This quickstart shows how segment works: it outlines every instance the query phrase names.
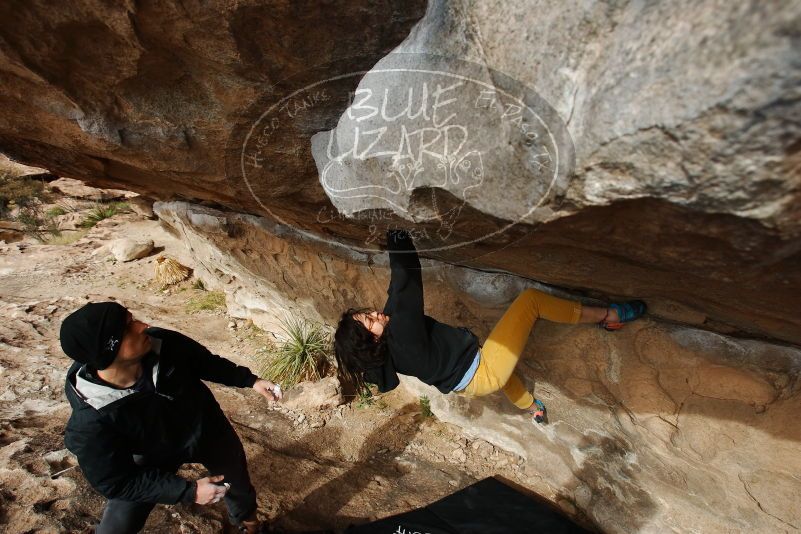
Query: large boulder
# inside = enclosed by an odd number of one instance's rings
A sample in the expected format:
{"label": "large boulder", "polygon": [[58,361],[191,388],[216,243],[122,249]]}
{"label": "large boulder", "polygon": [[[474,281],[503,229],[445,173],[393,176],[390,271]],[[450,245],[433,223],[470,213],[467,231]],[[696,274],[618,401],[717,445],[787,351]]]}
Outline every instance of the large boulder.
{"label": "large boulder", "polygon": [[[188,12],[178,3],[111,4],[99,2],[2,4],[0,95],[6,111],[0,121],[0,150],[19,160],[102,187],[121,187],[154,198],[192,198],[301,229],[309,239],[345,243],[369,254],[386,226],[413,222],[436,242],[447,239],[447,247],[429,245],[426,256],[486,270],[500,270],[605,297],[642,296],[658,314],[680,323],[688,317],[719,331],[801,342],[801,320],[792,311],[801,294],[798,149],[798,24],[801,8],[798,2],[590,2],[432,1],[357,3],[311,4],[273,0],[240,3],[206,2]],[[382,142],[341,167],[328,182],[319,137],[329,131],[340,146],[352,136],[357,117],[368,148],[378,134],[362,89],[397,90],[398,101],[376,117],[395,117],[403,108],[403,91],[427,80],[420,74],[375,81],[393,49],[451,75],[467,72],[490,92],[502,90],[534,107],[527,123],[547,126],[554,139],[550,144],[528,139],[486,94],[471,107],[464,100],[444,105],[450,93],[440,94],[439,134],[446,126],[448,105],[459,111],[461,124],[480,139],[479,155],[451,154],[414,178],[419,162],[375,155]],[[330,194],[366,180],[383,180],[389,172],[404,173],[402,192],[348,198]],[[397,146],[399,127],[421,125],[395,118],[382,143]],[[544,160],[561,153],[556,175],[544,172]],[[429,107],[432,112],[436,87],[432,78]]]}
{"label": "large boulder", "polygon": [[[486,269],[498,269],[557,284],[598,293],[644,297],[656,313],[679,321],[699,311],[705,325],[801,342],[801,324],[786,313],[801,296],[801,176],[798,172],[799,125],[794,118],[801,110],[795,94],[801,74],[796,52],[801,4],[690,2],[657,3],[613,2],[458,2],[433,0],[426,14],[403,43],[362,78],[352,104],[331,131],[317,134],[312,141],[320,183],[336,210],[362,225],[387,226],[384,219],[409,221],[425,233],[428,255]],[[372,217],[377,211],[390,212],[394,217]]]}

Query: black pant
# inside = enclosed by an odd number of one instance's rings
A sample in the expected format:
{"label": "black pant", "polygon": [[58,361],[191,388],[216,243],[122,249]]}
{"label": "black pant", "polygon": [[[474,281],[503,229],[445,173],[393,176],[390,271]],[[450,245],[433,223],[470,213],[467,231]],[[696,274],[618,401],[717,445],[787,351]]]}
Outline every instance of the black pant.
{"label": "black pant", "polygon": [[[198,451],[188,462],[203,464],[211,475],[224,475],[224,481],[231,485],[224,498],[228,511],[230,521],[235,525],[250,517],[256,510],[256,493],[249,478],[245,454],[242,444],[228,420],[223,417],[214,430],[204,432]],[[95,534],[134,534],[142,529],[155,504],[151,503],[127,501],[118,499],[109,499],[100,522],[96,529]],[[160,466],[172,472],[176,472],[180,465]],[[137,463],[146,464],[147,458],[136,457]]]}

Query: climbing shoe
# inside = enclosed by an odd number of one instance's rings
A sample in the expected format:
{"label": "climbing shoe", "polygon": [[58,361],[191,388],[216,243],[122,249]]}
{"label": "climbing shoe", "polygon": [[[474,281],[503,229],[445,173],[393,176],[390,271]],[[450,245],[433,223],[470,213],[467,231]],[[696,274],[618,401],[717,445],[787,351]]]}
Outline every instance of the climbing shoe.
{"label": "climbing shoe", "polygon": [[541,424],[547,424],[547,411],[545,405],[539,400],[535,398],[534,405],[528,410],[532,416],[533,423]]}
{"label": "climbing shoe", "polygon": [[607,315],[598,323],[599,327],[603,328],[608,331],[615,331],[621,329],[625,323],[635,320],[643,316],[647,309],[645,302],[637,300],[620,303],[613,303],[608,306],[613,309],[618,313],[619,320],[614,322],[608,320],[609,311],[607,309]]}

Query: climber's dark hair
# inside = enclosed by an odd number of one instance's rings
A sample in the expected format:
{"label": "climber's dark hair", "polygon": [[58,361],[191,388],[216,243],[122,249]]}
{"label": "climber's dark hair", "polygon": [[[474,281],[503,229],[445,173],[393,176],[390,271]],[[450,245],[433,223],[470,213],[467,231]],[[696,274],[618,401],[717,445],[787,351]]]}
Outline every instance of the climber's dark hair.
{"label": "climber's dark hair", "polygon": [[364,372],[369,369],[382,366],[386,359],[388,352],[386,334],[376,340],[373,333],[368,330],[362,323],[354,318],[354,314],[368,313],[372,310],[351,308],[343,313],[339,321],[334,337],[334,350],[338,368],[338,374],[341,382],[353,384],[357,392],[361,392],[365,387]]}

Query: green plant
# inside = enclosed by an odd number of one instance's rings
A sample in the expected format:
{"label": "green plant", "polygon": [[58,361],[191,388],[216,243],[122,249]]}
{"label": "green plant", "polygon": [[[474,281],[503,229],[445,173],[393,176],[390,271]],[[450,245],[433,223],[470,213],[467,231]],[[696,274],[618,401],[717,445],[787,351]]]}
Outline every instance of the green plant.
{"label": "green plant", "polygon": [[63,207],[58,205],[49,209],[45,212],[46,218],[54,218],[66,214],[67,210]]}
{"label": "green plant", "polygon": [[96,204],[79,225],[81,227],[86,228],[90,228],[94,226],[99,222],[103,220],[111,217],[119,213],[122,213],[128,210],[128,203],[110,203],[108,204]]}
{"label": "green plant", "polygon": [[195,280],[192,285],[192,289],[198,290],[205,291],[206,287],[201,279],[195,279]]}
{"label": "green plant", "polygon": [[23,176],[19,176],[11,172],[3,171],[0,175],[0,218],[7,218],[10,214],[13,207],[24,208],[38,203],[40,198],[45,194],[43,182]]}
{"label": "green plant", "polygon": [[371,384],[366,384],[361,390],[357,392],[356,405],[357,408],[366,408],[371,406],[376,402],[376,398],[373,394]]}
{"label": "green plant", "polygon": [[12,212],[16,209],[16,215],[12,218],[21,225],[25,234],[33,237],[43,242],[49,237],[59,235],[58,225],[43,210],[42,205],[47,196],[43,181],[32,179],[26,176],[21,176],[13,172],[3,171],[0,175],[0,218],[11,219]]}
{"label": "green plant", "polygon": [[186,309],[187,313],[196,313],[200,311],[212,311],[224,308],[225,306],[225,294],[221,291],[209,291],[193,297],[187,302]]}
{"label": "green plant", "polygon": [[423,418],[429,418],[433,416],[433,412],[431,410],[430,403],[430,399],[424,395],[419,397],[419,403],[421,414]]}
{"label": "green plant", "polygon": [[61,235],[58,223],[51,218],[46,216],[42,211],[41,204],[36,203],[32,203],[20,207],[15,218],[22,226],[25,234],[33,237],[43,243],[53,237],[57,237]]}
{"label": "green plant", "polygon": [[286,336],[285,340],[278,345],[273,359],[263,366],[264,375],[271,380],[289,387],[301,381],[322,378],[322,373],[330,358],[332,342],[331,337],[322,324],[309,321],[303,318],[291,317],[283,320],[281,326]]}

